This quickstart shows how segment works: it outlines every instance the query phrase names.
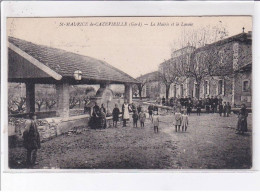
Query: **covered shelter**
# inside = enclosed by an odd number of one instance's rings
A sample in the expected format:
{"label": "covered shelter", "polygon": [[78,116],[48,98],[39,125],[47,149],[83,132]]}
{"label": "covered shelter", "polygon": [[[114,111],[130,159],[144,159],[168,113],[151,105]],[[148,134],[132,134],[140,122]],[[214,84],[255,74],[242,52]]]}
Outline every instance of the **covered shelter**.
{"label": "covered shelter", "polygon": [[69,117],[69,85],[86,84],[100,84],[100,89],[103,90],[109,86],[109,84],[125,84],[125,98],[127,98],[130,104],[132,101],[132,85],[140,83],[138,81],[127,74],[105,62],[91,57],[81,55],[63,50],[37,44],[16,38],[12,37],[8,37],[8,82],[26,83],[26,108],[27,112],[35,112],[35,84],[55,84],[58,102],[58,107],[56,113],[58,117]]}

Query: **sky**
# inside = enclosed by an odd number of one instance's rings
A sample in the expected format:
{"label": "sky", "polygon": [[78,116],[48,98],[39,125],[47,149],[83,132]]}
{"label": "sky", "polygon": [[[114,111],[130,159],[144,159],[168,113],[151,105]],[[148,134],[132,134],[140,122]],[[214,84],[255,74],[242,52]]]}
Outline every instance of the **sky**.
{"label": "sky", "polygon": [[[241,33],[244,26],[245,32],[252,31],[252,18],[248,16],[204,17],[83,17],[61,18],[8,18],[7,23],[7,35],[18,38],[38,44],[49,46],[80,54],[96,58],[105,61],[135,78],[141,75],[157,70],[160,63],[170,58],[172,48],[179,49],[178,41],[184,36],[183,31],[192,31],[198,34],[201,29],[214,27],[225,28],[229,37]],[[108,25],[108,22],[117,22],[115,26]]]}

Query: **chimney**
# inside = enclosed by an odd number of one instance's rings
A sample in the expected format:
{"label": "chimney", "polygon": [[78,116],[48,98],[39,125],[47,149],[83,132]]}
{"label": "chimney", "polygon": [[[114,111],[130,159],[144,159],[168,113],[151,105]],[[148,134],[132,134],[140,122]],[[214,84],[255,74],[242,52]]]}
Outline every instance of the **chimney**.
{"label": "chimney", "polygon": [[247,36],[250,40],[252,37],[252,31],[248,31]]}

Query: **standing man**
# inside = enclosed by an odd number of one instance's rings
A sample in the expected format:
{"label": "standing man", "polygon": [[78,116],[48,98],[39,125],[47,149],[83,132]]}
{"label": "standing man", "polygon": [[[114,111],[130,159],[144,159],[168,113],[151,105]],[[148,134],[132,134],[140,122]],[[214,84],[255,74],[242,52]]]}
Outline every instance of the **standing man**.
{"label": "standing man", "polygon": [[122,113],[123,123],[123,127],[126,127],[126,121],[129,120],[130,116],[129,113],[131,109],[129,104],[128,103],[127,98],[126,100],[125,98],[124,103],[122,106]]}
{"label": "standing man", "polygon": [[216,95],[214,99],[215,106],[214,113],[217,113],[218,103],[218,99]]}
{"label": "standing man", "polygon": [[23,134],[24,143],[23,141],[24,146],[27,150],[27,166],[30,167],[39,163],[36,162],[37,154],[37,150],[41,148],[40,141],[40,136],[37,128],[36,117],[35,113],[30,113],[29,116],[30,120],[28,121],[26,121],[26,128]]}
{"label": "standing man", "polygon": [[200,117],[201,111],[202,103],[201,99],[199,99],[196,106],[197,110],[197,115],[199,115]]}
{"label": "standing man", "polygon": [[210,109],[210,100],[209,95],[206,99],[205,105],[206,109],[206,111],[209,115]]}

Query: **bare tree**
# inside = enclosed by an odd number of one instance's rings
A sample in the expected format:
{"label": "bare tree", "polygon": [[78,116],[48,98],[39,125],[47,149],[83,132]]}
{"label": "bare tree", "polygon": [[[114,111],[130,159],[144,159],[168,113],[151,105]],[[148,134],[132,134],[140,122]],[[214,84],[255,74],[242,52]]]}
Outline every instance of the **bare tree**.
{"label": "bare tree", "polygon": [[160,81],[160,82],[164,84],[166,89],[166,99],[167,101],[169,97],[169,93],[171,84],[176,83],[178,83],[180,77],[176,69],[176,65],[173,65],[173,62],[171,58],[170,60],[166,61],[160,65],[158,76]]}
{"label": "bare tree", "polygon": [[[180,55],[175,59],[178,61],[176,66],[176,70],[180,76],[187,78],[192,78],[195,80],[196,84],[195,83],[197,98],[201,97],[200,96],[200,87],[203,80],[204,79],[209,76],[214,76],[219,69],[218,63],[219,57],[218,59],[218,54],[219,50],[214,48],[215,47],[209,44],[223,39],[227,37],[228,35],[226,28],[221,25],[215,26],[207,26],[203,28],[187,31],[184,27],[181,38],[174,44],[183,48],[187,47],[194,48],[198,48],[193,52],[187,53],[185,49],[180,50]],[[226,73],[222,71],[222,75]]]}

